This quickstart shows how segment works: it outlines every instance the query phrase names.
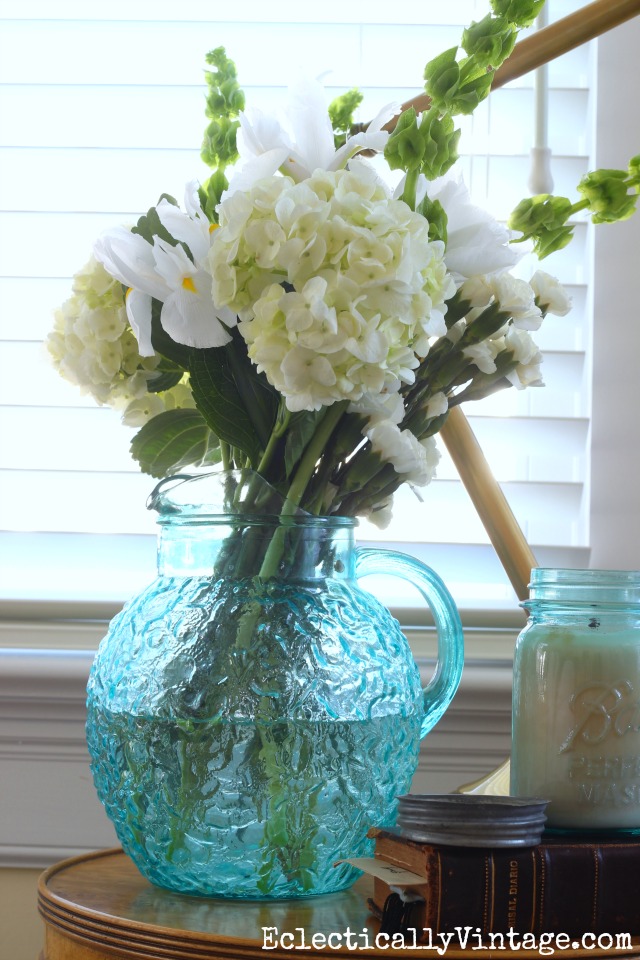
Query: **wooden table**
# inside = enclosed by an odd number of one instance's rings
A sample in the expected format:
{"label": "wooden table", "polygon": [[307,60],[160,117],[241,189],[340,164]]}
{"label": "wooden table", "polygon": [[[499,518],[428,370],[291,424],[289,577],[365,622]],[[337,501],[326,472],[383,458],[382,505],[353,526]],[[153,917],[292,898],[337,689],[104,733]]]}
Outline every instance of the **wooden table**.
{"label": "wooden table", "polygon": [[[379,924],[370,914],[366,903],[373,887],[365,876],[350,889],[341,893],[288,901],[231,901],[182,896],[150,885],[120,849],[98,852],[64,861],[50,868],[41,877],[39,887],[39,908],[45,923],[45,949],[41,960],[221,960],[234,960],[260,957],[264,960],[335,955],[388,958],[394,956],[435,958],[436,950],[375,949],[374,943]],[[538,955],[536,951],[486,950],[463,950],[450,948],[445,953],[446,960],[492,960],[525,960]],[[335,937],[324,949],[320,944],[313,949],[313,934],[343,934],[343,945],[349,929],[355,950],[337,950]],[[563,951],[564,958],[615,956],[619,960],[631,955],[597,950]],[[640,942],[634,940],[633,957],[640,955]],[[282,933],[294,935],[282,943]]]}

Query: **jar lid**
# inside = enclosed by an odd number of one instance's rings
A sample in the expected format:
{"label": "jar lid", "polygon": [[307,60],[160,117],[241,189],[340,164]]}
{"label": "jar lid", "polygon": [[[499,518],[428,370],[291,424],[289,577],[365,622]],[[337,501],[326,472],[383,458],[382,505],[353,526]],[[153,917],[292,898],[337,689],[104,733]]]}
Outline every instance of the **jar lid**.
{"label": "jar lid", "polygon": [[633,570],[571,569],[538,567],[532,569],[529,587],[530,600],[546,600],[583,603],[591,605],[608,604],[640,604],[640,571]]}
{"label": "jar lid", "polygon": [[396,824],[403,836],[413,840],[437,844],[473,847],[527,847],[539,844],[546,820],[545,811],[549,801],[538,798],[460,794],[438,795],[422,795],[410,794],[399,797],[398,812]]}

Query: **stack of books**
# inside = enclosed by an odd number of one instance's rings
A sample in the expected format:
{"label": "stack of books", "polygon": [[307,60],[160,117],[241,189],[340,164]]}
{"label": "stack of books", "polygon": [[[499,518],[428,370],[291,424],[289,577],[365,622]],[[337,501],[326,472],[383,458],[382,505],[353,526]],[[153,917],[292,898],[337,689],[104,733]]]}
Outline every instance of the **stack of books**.
{"label": "stack of books", "polygon": [[455,846],[410,839],[397,830],[373,828],[368,834],[375,839],[375,857],[418,875],[425,881],[404,890],[375,877],[372,907],[381,918],[398,898],[411,905],[411,925],[418,930],[449,933],[468,926],[483,936],[491,933],[507,933],[511,930],[536,934],[566,933],[571,937],[592,933],[640,935],[640,838],[601,839],[582,836],[576,839],[544,835],[539,843],[526,847],[503,847]]}

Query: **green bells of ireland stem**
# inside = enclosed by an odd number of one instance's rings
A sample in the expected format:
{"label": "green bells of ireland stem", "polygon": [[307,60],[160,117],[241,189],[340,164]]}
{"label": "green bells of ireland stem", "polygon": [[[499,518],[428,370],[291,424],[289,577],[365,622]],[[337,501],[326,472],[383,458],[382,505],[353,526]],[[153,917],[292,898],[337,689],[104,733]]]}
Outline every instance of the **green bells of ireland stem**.
{"label": "green bells of ireland stem", "polygon": [[566,198],[543,194],[521,200],[509,219],[509,227],[523,234],[512,242],[533,240],[535,253],[541,259],[567,245],[573,237],[573,226],[568,222],[572,216],[582,211],[590,213],[593,224],[611,223],[627,219],[636,211],[640,184],[640,156],[635,156],[630,161],[627,170],[600,169],[586,174],[579,183],[577,188],[582,199],[574,203]]}

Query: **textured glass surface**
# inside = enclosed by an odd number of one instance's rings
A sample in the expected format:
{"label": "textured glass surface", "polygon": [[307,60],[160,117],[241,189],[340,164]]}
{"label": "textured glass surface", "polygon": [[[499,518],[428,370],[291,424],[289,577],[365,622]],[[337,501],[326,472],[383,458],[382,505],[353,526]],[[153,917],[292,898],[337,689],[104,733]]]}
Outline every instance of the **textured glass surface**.
{"label": "textured glass surface", "polygon": [[[337,858],[371,853],[368,827],[394,822],[397,796],[407,791],[417,763],[424,702],[417,669],[398,624],[375,599],[342,574],[346,563],[335,561],[336,577],[291,578],[162,576],[116,618],[97,655],[89,683],[87,733],[96,787],[125,849],[151,882],[187,893],[247,898],[305,896],[342,889],[355,880],[356,872],[348,866],[332,867]],[[316,566],[325,574],[330,562]]]}

